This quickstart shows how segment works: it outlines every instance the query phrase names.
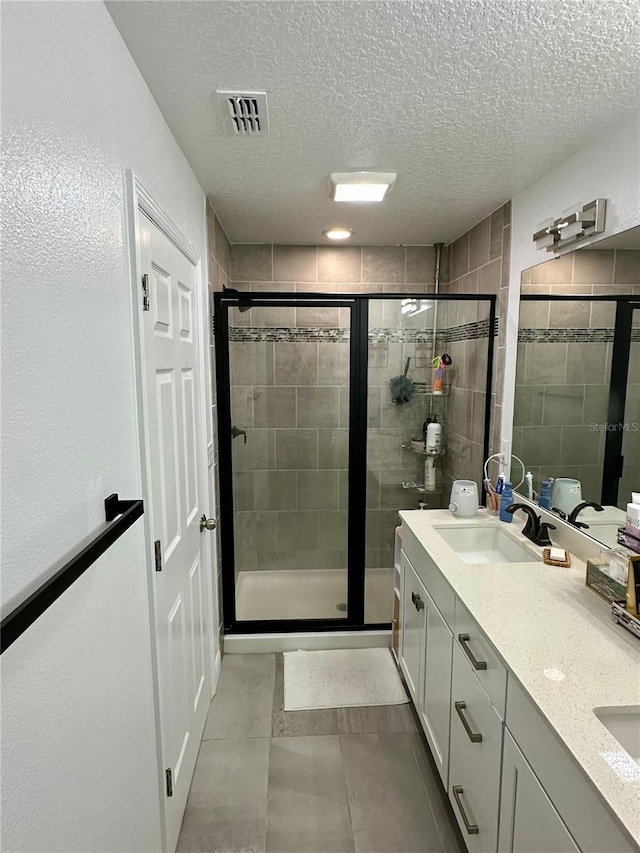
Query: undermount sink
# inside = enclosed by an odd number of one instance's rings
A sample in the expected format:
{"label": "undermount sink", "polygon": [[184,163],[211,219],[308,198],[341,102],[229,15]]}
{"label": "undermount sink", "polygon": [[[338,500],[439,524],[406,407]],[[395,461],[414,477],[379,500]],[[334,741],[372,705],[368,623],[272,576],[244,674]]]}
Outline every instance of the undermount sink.
{"label": "undermount sink", "polygon": [[594,708],[594,714],[638,765],[640,765],[640,707],[635,706],[622,708]]}
{"label": "undermount sink", "polygon": [[535,551],[522,545],[514,539],[501,527],[493,524],[475,526],[433,527],[464,563],[475,564],[530,562],[537,561],[541,558]]}

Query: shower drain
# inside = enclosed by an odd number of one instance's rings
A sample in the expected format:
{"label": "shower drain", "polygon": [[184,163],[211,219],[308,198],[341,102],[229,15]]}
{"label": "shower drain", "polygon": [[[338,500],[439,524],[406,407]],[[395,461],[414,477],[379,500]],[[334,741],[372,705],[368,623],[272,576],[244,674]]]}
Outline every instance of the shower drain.
{"label": "shower drain", "polygon": [[346,602],[342,602],[337,604],[336,609],[341,612],[346,612],[347,610],[347,604]]}

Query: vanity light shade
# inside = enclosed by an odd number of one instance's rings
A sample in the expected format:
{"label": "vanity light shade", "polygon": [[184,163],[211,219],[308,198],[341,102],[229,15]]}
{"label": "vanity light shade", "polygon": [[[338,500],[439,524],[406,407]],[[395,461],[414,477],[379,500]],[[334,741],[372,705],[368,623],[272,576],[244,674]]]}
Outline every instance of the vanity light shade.
{"label": "vanity light shade", "polygon": [[606,199],[599,198],[583,206],[576,205],[557,219],[550,219],[541,224],[533,237],[537,249],[544,249],[548,252],[556,252],[605,230]]}
{"label": "vanity light shade", "polygon": [[331,173],[329,177],[329,194],[332,199],[339,202],[349,202],[362,203],[381,202],[397,178],[397,173],[356,172],[351,173]]}

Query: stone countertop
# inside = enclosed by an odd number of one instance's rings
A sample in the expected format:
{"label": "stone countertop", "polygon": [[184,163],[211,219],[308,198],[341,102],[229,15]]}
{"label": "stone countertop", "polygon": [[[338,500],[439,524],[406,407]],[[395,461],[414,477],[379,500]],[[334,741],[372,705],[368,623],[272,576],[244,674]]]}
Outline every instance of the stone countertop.
{"label": "stone countertop", "polygon": [[[434,528],[503,523],[482,509],[473,519],[457,519],[447,510],[414,510],[400,512],[401,519],[426,549],[454,591],[473,616],[499,654],[635,842],[640,845],[640,768],[593,713],[595,708],[640,706],[640,641],[612,620],[609,605],[585,585],[585,563],[572,555],[571,569],[552,567],[540,562],[471,565],[462,561]],[[516,513],[513,524],[505,525],[512,536],[542,553],[542,549],[534,547],[521,535],[523,513]]]}

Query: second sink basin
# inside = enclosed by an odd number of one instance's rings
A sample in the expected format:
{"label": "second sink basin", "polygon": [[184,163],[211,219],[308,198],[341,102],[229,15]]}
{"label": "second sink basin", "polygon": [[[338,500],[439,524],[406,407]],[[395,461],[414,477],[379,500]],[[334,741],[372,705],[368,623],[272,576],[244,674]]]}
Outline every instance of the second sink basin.
{"label": "second sink basin", "polygon": [[594,708],[594,713],[600,721],[633,759],[640,766],[640,708],[634,707],[614,709],[610,708]]}
{"label": "second sink basin", "polygon": [[464,563],[472,564],[504,563],[537,561],[541,558],[533,549],[529,549],[515,540],[501,527],[491,523],[491,525],[476,525],[449,527],[433,527]]}

